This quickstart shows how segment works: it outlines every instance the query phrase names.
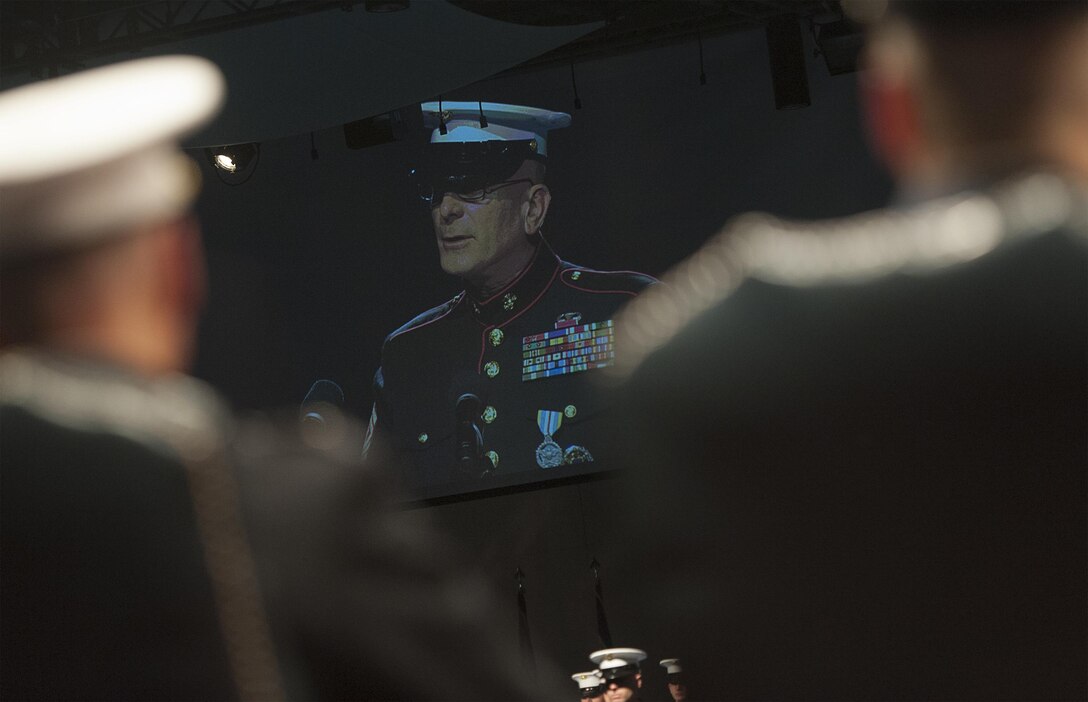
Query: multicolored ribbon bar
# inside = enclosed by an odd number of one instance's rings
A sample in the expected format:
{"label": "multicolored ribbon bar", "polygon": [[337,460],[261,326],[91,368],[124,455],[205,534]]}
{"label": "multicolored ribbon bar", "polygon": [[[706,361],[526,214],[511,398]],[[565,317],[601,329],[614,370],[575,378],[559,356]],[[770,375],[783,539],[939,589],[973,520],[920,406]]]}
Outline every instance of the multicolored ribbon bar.
{"label": "multicolored ribbon bar", "polygon": [[523,363],[522,380],[527,381],[607,367],[615,362],[614,327],[613,319],[573,326],[523,337],[522,344]]}

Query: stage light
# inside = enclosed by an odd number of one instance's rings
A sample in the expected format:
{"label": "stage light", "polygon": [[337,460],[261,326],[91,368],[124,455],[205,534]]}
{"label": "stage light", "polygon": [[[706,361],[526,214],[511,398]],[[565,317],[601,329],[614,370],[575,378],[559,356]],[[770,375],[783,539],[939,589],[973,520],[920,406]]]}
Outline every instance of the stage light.
{"label": "stage light", "polygon": [[766,34],[772,77],[776,109],[781,110],[802,108],[811,105],[808,85],[806,60],[804,54],[802,34],[798,18],[793,14],[772,18],[766,28]]}
{"label": "stage light", "polygon": [[205,149],[206,156],[211,164],[217,168],[228,173],[236,173],[240,171],[244,171],[258,153],[258,145],[253,143],[214,147]]}
{"label": "stage light", "polygon": [[220,153],[215,156],[215,165],[223,170],[230,172],[236,172],[237,168],[237,164],[232,159],[230,155]]}
{"label": "stage light", "polygon": [[404,115],[398,110],[372,117],[344,124],[343,128],[346,146],[350,149],[362,149],[406,139],[408,135]]}
{"label": "stage light", "polygon": [[823,57],[830,75],[839,75],[858,71],[858,60],[863,44],[863,34],[861,26],[847,18],[828,23],[814,23],[814,32],[819,54]]}

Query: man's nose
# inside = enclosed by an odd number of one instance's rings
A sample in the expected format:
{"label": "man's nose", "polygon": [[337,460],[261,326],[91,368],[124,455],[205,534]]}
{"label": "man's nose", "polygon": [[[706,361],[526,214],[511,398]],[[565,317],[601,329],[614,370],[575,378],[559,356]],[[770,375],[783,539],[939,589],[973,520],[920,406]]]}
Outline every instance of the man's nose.
{"label": "man's nose", "polygon": [[437,207],[442,222],[448,224],[463,215],[463,202],[449,193],[443,193]]}

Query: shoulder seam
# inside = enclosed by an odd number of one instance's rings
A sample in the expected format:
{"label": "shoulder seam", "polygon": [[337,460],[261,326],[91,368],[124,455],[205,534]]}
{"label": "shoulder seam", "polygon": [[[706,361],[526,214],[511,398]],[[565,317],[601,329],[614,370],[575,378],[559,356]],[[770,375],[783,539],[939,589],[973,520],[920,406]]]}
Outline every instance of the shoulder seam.
{"label": "shoulder seam", "polygon": [[[632,296],[638,296],[643,290],[661,281],[652,276],[635,271],[602,271],[580,267],[572,267],[562,271],[560,279],[566,286],[583,292],[599,294],[622,294]],[[596,274],[614,276],[636,276],[648,282],[637,289],[595,289],[579,286],[568,279],[567,274],[573,272]]]}
{"label": "shoulder seam", "polygon": [[[466,295],[462,292],[450,300],[434,307],[418,315],[408,322],[392,332],[386,337],[385,342],[386,343],[409,332],[417,330],[436,322],[449,315],[453,310],[457,308]],[[412,323],[421,317],[434,310],[440,309],[444,305],[449,305],[449,308],[437,316],[417,324]]]}
{"label": "shoulder seam", "polygon": [[648,274],[642,272],[630,270],[601,270],[578,266],[573,266],[562,271],[563,274],[574,272],[589,273],[603,275],[633,275],[643,277],[651,280],[655,282],[661,282],[656,278]]}

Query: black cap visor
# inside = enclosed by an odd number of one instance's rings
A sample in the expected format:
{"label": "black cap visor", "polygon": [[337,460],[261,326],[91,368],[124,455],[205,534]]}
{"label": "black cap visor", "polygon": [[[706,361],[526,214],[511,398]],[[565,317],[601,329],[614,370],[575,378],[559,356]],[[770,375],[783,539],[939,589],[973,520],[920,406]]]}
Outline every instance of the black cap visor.
{"label": "black cap visor", "polygon": [[614,668],[604,669],[601,670],[601,675],[605,680],[611,682],[623,678],[634,676],[640,672],[639,667],[633,664]]}
{"label": "black cap visor", "polygon": [[511,141],[459,142],[429,144],[422,163],[415,173],[417,183],[421,190],[427,189],[437,193],[448,192],[459,193],[472,192],[493,184],[509,180],[525,160],[544,160],[535,152],[535,140],[517,140]]}

